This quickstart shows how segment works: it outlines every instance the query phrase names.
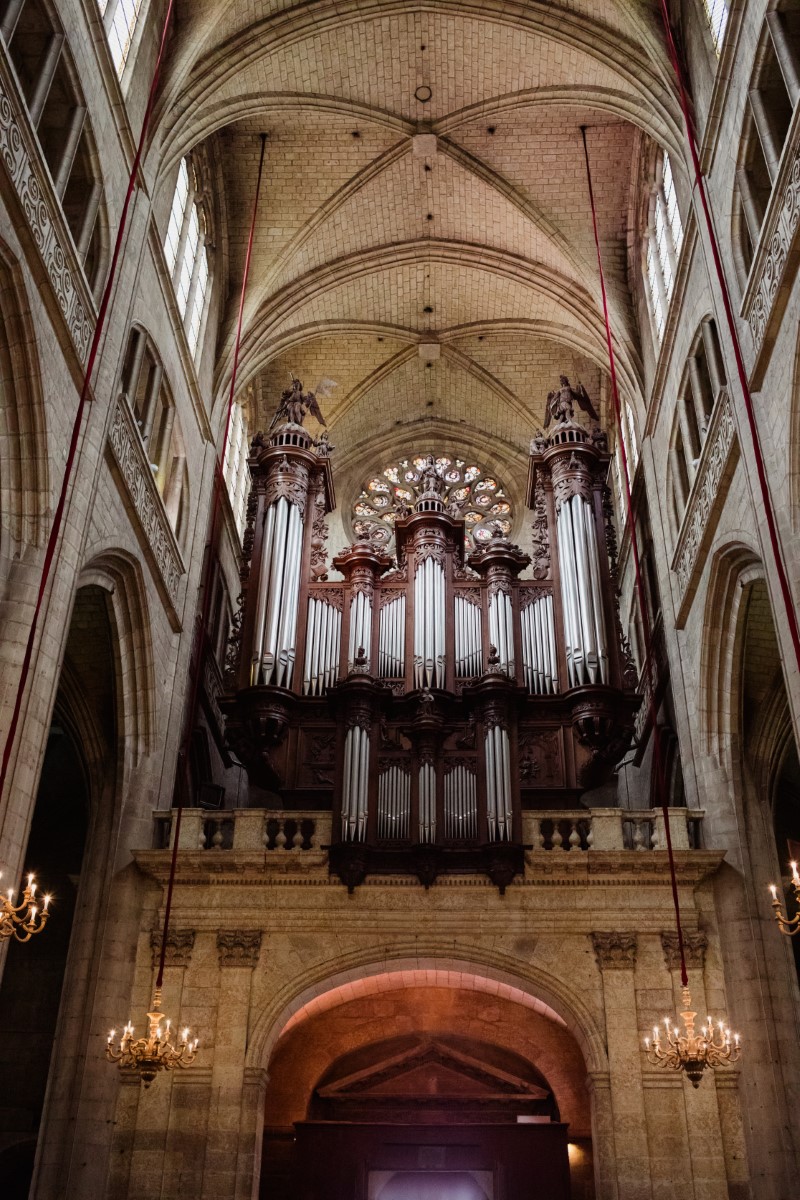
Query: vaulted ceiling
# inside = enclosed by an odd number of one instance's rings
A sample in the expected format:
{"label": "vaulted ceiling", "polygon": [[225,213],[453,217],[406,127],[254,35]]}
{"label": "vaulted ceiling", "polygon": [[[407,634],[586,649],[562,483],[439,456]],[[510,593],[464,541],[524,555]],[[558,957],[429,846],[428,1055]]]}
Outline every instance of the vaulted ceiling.
{"label": "vaulted ceiling", "polygon": [[220,395],[229,381],[236,312],[262,130],[268,131],[267,160],[243,330],[240,383],[250,391],[253,422],[266,423],[292,370],[311,388],[325,376],[339,385],[325,406],[340,480],[355,492],[368,463],[431,447],[482,454],[484,462],[509,471],[522,465],[531,433],[543,418],[545,396],[562,371],[582,380],[603,410],[607,359],[580,128],[586,126],[598,203],[598,216],[622,386],[635,407],[641,396],[641,357],[628,271],[636,255],[635,186],[647,137],[671,149],[678,145],[676,110],[653,8],[637,0],[575,0],[571,3],[429,0],[310,0],[304,4],[178,0],[179,53],[167,71],[155,149],[165,179],[181,155],[214,134],[224,175],[229,291],[218,347],[216,386]]}

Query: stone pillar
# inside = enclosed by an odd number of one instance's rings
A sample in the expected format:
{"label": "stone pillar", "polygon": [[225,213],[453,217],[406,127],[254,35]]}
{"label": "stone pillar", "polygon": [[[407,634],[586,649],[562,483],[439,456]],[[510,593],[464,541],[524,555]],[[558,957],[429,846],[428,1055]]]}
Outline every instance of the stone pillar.
{"label": "stone pillar", "polygon": [[240,1109],[235,1190],[235,1200],[251,1200],[258,1195],[259,1188],[263,1143],[265,1094],[268,1081],[267,1069],[258,1067],[246,1067],[243,1076]]}
{"label": "stone pillar", "polygon": [[619,1194],[618,1188],[614,1120],[612,1106],[610,1072],[591,1072],[587,1076],[587,1085],[591,1098],[592,1148],[594,1163],[596,1200],[618,1200]]}
{"label": "stone pillar", "polygon": [[240,1138],[252,970],[257,965],[262,937],[261,930],[220,930],[217,935],[219,962],[217,1019],[210,1084],[211,1088],[205,1158],[201,1189],[195,1194],[203,1200],[223,1200],[250,1193],[239,1188],[240,1164]]}
{"label": "stone pillar", "polygon": [[639,1027],[634,981],[637,941],[635,933],[604,932],[591,934],[596,959],[602,975],[610,1081],[610,1119],[616,1153],[617,1199],[622,1200],[652,1200],[653,1196],[643,1086]]}

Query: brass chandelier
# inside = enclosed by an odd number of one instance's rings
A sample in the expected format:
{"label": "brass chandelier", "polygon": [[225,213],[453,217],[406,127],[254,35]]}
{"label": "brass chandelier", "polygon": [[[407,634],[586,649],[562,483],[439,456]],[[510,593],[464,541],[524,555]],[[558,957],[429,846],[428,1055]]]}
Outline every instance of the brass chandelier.
{"label": "brass chandelier", "polygon": [[800,930],[800,874],[797,862],[793,861],[789,864],[792,872],[792,880],[791,885],[798,910],[795,916],[791,918],[784,914],[783,906],[778,897],[778,889],[776,885],[770,883],[769,887],[772,897],[772,904],[775,919],[781,932],[788,936],[795,936]]}
{"label": "brass chandelier", "polygon": [[741,1040],[739,1034],[732,1034],[722,1021],[717,1022],[716,1029],[710,1015],[698,1033],[695,1029],[695,1020],[697,1013],[691,1006],[692,1002],[689,987],[685,985],[682,990],[684,1010],[679,1013],[683,1020],[683,1031],[671,1023],[669,1017],[664,1018],[663,1043],[659,1026],[654,1026],[652,1038],[645,1038],[645,1046],[648,1060],[651,1064],[684,1071],[694,1088],[699,1086],[705,1070],[735,1063],[739,1060],[741,1052]]}
{"label": "brass chandelier", "polygon": [[20,905],[14,906],[14,889],[9,889],[7,895],[0,897],[0,942],[13,937],[20,942],[28,942],[33,935],[43,930],[49,916],[50,895],[44,895],[41,908],[36,902],[37,885],[33,874],[29,874]]}
{"label": "brass chandelier", "polygon": [[138,1074],[145,1088],[150,1086],[160,1071],[188,1067],[194,1062],[199,1040],[191,1037],[188,1027],[182,1030],[176,1047],[171,1041],[171,1022],[161,1011],[161,988],[156,986],[152,1004],[152,1011],[148,1012],[148,1034],[134,1041],[134,1027],[130,1021],[125,1025],[119,1043],[115,1046],[116,1030],[112,1029],[107,1038],[106,1057],[110,1062],[119,1064],[121,1069],[131,1069]]}

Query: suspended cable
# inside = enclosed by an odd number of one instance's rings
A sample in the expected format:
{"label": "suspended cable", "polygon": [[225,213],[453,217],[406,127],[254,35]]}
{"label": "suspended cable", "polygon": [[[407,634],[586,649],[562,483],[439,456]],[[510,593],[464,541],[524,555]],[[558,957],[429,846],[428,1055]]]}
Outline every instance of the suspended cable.
{"label": "suspended cable", "polygon": [[0,767],[0,800],[3,794],[22,708],[22,702],[30,670],[36,634],[47,586],[55,559],[71,479],[75,463],[85,409],[91,393],[91,381],[114,287],[130,205],[135,189],[155,103],[162,64],[175,0],[168,1],[159,47],[142,124],[121,213],[108,275],[101,299],[70,439],[60,491],[46,548],[33,616],[29,631]]}
{"label": "suspended cable", "polygon": [[666,782],[659,727],[657,722],[656,683],[653,667],[653,646],[650,610],[642,573],[636,534],[635,515],[630,484],[630,476],[625,441],[622,435],[622,416],[618,388],[615,357],[598,229],[596,208],[585,126],[581,126],[581,130],[600,285],[610,372],[611,392],[618,436],[618,450],[621,459],[628,527],[634,567],[635,583],[645,637],[645,666],[648,696],[648,718],[653,732],[653,755],[657,795],[661,804],[670,871],[671,887],[675,915],[683,988],[688,982],[677,879],[671,833]]}

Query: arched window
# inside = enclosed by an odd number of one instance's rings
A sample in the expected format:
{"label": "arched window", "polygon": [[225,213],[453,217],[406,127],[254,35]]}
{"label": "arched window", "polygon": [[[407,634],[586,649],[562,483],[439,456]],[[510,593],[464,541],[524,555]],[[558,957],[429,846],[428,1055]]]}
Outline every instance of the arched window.
{"label": "arched window", "polygon": [[131,332],[123,370],[121,386],[133,413],[158,490],[162,498],[167,515],[179,541],[183,541],[188,525],[188,474],[185,448],[180,424],[169,388],[165,380],[163,367],[151,341],[143,329],[135,327]]}
{"label": "arched window", "polygon": [[646,239],[646,272],[651,310],[658,338],[661,340],[673,292],[678,259],[683,239],[683,230],[669,155],[665,152],[661,159],[651,200],[650,222]]}
{"label": "arched window", "polygon": [[180,164],[164,246],[164,252],[171,275],[179,312],[182,319],[191,353],[196,355],[206,308],[210,271],[208,247],[209,225],[207,210],[199,191],[194,164],[186,157]]}
{"label": "arched window", "polygon": [[250,473],[247,460],[249,445],[247,416],[241,404],[235,403],[231,415],[224,467],[224,474],[236,526],[240,536],[244,534],[247,500],[250,484]]}
{"label": "arched window", "polygon": [[779,168],[794,109],[800,94],[800,7],[795,0],[785,1],[767,15],[748,92],[734,202],[734,240],[742,286],[746,280]]}
{"label": "arched window", "polygon": [[727,26],[729,13],[728,5],[725,0],[703,0],[703,5],[716,53],[719,57]]}
{"label": "arched window", "polygon": [[105,223],[102,211],[103,190],[97,152],[85,101],[63,29],[51,7],[40,0],[0,0],[0,30],[11,60],[57,196],[90,287],[97,296],[102,283],[107,248]]}
{"label": "arched window", "polygon": [[726,382],[723,360],[715,322],[709,317],[703,320],[695,334],[690,354],[687,358],[677,400],[670,443],[670,503],[673,533],[677,535],[695,478],[699,461],[717,399]]}
{"label": "arched window", "polygon": [[122,78],[130,53],[139,16],[145,0],[98,0],[99,11],[103,19],[110,50],[118,78]]}

